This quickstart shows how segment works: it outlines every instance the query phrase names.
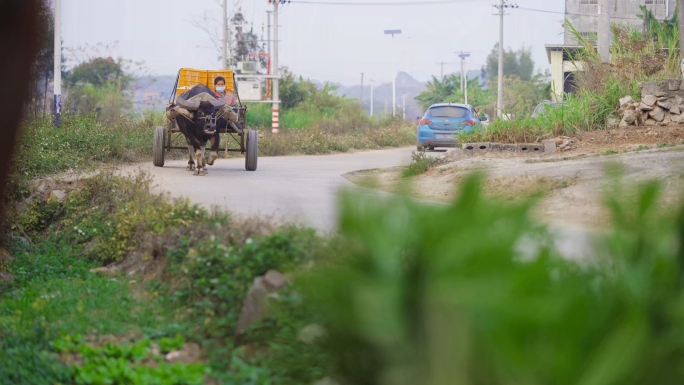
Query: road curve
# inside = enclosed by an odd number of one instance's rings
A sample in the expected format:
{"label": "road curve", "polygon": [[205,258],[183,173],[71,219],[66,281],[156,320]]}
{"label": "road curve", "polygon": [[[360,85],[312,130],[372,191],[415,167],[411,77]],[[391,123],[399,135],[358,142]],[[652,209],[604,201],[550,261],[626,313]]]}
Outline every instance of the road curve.
{"label": "road curve", "polygon": [[151,162],[126,167],[122,171],[129,172],[141,169],[147,171],[153,176],[157,191],[170,193],[172,197],[186,197],[208,209],[215,207],[227,210],[237,215],[270,217],[276,220],[308,225],[322,232],[334,231],[336,227],[336,194],[341,188],[354,186],[342,176],[352,171],[400,166],[410,163],[413,146],[394,149],[314,156],[259,157],[257,170],[253,172],[245,171],[245,158],[218,159],[206,176],[197,176],[185,170],[188,160],[166,160],[164,167],[154,167]]}

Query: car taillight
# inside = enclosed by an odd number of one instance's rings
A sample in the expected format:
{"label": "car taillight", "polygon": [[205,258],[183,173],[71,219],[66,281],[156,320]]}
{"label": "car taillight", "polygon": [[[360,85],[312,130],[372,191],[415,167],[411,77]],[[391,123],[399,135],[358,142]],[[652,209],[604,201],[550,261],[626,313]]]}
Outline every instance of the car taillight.
{"label": "car taillight", "polygon": [[465,126],[471,126],[471,127],[475,125],[477,123],[473,120],[465,120],[467,121],[463,121],[461,124]]}
{"label": "car taillight", "polygon": [[431,120],[427,119],[423,119],[419,121],[420,125],[430,125],[434,123]]}

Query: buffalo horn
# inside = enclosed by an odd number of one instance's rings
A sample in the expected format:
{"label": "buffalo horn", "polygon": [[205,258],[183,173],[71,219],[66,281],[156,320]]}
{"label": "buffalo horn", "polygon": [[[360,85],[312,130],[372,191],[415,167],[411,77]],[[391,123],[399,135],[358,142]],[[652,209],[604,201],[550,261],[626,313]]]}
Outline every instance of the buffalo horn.
{"label": "buffalo horn", "polygon": [[177,99],[177,104],[184,108],[188,109],[189,110],[196,110],[200,107],[200,102],[198,101],[190,101],[183,99],[178,98],[180,99]]}

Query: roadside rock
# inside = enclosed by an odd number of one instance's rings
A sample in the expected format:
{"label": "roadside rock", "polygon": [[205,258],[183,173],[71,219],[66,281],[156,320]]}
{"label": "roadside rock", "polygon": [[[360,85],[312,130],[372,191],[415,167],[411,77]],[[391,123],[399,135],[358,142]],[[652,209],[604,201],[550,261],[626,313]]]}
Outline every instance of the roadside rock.
{"label": "roadside rock", "polygon": [[656,121],[652,119],[649,119],[645,121],[645,125],[648,126],[655,126],[657,122]]}
{"label": "roadside rock", "polygon": [[649,112],[649,116],[658,122],[662,122],[664,120],[665,116],[666,115],[664,110],[660,107],[656,107],[653,109],[654,110]]}
{"label": "roadside rock", "polygon": [[59,201],[61,201],[65,199],[67,194],[66,193],[65,191],[61,190],[53,190],[50,195],[50,197],[54,197],[55,198]]}
{"label": "roadside rock", "polygon": [[665,100],[657,102],[657,105],[662,108],[668,110],[671,108],[672,108],[672,104],[666,99]]}
{"label": "roadside rock", "polygon": [[640,104],[639,109],[642,111],[650,111],[654,108],[646,104],[642,101]]}
{"label": "roadside rock", "polygon": [[680,115],[681,113],[681,111],[679,107],[677,106],[675,106],[671,108],[670,111],[671,114]]}
{"label": "roadside rock", "polygon": [[655,105],[657,101],[657,97],[653,95],[646,95],[642,97],[642,103],[643,103],[648,106],[652,106],[651,107]]}
{"label": "roadside rock", "polygon": [[629,96],[624,97],[619,100],[619,103],[620,107],[627,107],[627,105],[631,105],[635,102],[634,101],[632,97],[628,95]]}
{"label": "roadside rock", "polygon": [[272,270],[267,272],[264,276],[257,277],[248,291],[243,303],[242,309],[236,327],[235,334],[240,335],[247,331],[249,327],[262,317],[265,311],[268,300],[271,297],[287,285],[287,278],[277,271]]}
{"label": "roadside rock", "polygon": [[623,121],[628,125],[629,125],[633,124],[636,120],[637,116],[635,111],[633,110],[626,110],[623,116]]}

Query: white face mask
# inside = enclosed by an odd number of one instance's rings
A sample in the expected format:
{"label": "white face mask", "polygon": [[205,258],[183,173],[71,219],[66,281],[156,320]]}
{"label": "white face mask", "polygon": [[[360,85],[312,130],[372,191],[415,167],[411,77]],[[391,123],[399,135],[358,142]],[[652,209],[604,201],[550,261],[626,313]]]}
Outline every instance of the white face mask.
{"label": "white face mask", "polygon": [[220,92],[224,92],[225,90],[225,86],[217,86],[216,89],[216,91]]}

